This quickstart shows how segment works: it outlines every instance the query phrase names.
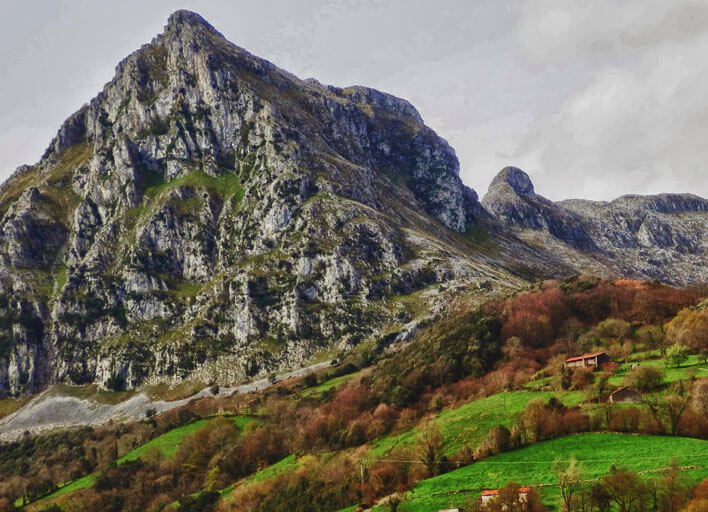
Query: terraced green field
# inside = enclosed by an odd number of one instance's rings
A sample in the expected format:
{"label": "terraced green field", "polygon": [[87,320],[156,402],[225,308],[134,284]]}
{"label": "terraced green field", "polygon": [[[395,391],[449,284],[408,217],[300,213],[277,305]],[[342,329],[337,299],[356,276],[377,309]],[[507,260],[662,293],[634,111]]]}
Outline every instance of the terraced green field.
{"label": "terraced green field", "polygon": [[[444,455],[451,456],[465,446],[477,447],[487,436],[492,427],[499,424],[511,427],[515,421],[517,415],[521,413],[530,400],[540,398],[546,400],[555,396],[568,406],[578,405],[584,398],[583,392],[535,392],[515,391],[495,395],[470,402],[458,408],[445,410],[431,422],[432,426],[439,428],[444,444]],[[417,427],[397,435],[386,437],[375,442],[369,456],[375,458],[382,458],[392,449],[412,446],[421,432]]]}
{"label": "terraced green field", "polygon": [[690,355],[687,361],[679,367],[667,366],[665,360],[661,359],[655,360],[644,360],[636,362],[625,363],[608,382],[613,385],[619,386],[630,369],[632,364],[638,364],[641,366],[656,366],[664,371],[664,382],[668,384],[688,379],[692,371],[698,379],[708,377],[708,364],[702,362],[697,355]]}
{"label": "terraced green field", "polygon": [[580,463],[586,479],[596,479],[608,473],[612,465],[624,466],[633,471],[649,472],[666,466],[673,456],[677,457],[681,466],[698,466],[698,468],[684,471],[687,478],[694,483],[708,476],[708,441],[676,437],[599,433],[570,435],[553,441],[547,441],[496,456],[437,477],[422,481],[406,496],[406,500],[398,509],[405,512],[421,512],[463,506],[469,500],[477,497],[482,489],[499,488],[512,479],[522,485],[542,485],[542,497],[547,504],[554,504],[557,500],[556,478],[552,470],[552,464],[556,458],[567,460],[573,455]]}

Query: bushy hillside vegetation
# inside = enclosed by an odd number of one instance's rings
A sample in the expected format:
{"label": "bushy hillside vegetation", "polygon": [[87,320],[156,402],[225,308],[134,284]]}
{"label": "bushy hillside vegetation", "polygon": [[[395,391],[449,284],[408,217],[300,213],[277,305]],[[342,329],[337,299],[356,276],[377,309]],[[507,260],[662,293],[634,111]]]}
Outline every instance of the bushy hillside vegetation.
{"label": "bushy hillside vegetation", "polygon": [[[677,455],[682,492],[676,509],[663,504],[652,510],[680,510],[705,468],[694,458],[705,450],[708,437],[708,346],[703,328],[707,313],[704,289],[681,289],[632,281],[604,281],[584,277],[548,283],[479,308],[468,308],[462,295],[455,310],[428,324],[409,344],[391,345],[389,336],[357,348],[332,369],[299,380],[281,383],[257,394],[209,397],[142,422],[48,434],[5,445],[0,452],[1,493],[9,510],[18,499],[31,510],[181,510],[334,511],[359,506],[406,510],[431,510],[453,504],[475,509],[479,490],[515,480],[521,485],[552,485],[540,488],[540,498],[547,506],[560,504],[559,472],[550,468],[557,457],[566,463],[575,456],[584,468],[588,490],[604,476],[670,468],[671,458]],[[592,351],[605,351],[614,361],[598,370],[566,368],[564,358]],[[624,384],[643,392],[639,403],[612,404],[608,394]],[[496,463],[533,460],[546,466],[523,472]],[[655,452],[650,460],[628,459],[627,454]],[[622,433],[664,437],[623,437]],[[635,475],[642,483],[652,475]]]}

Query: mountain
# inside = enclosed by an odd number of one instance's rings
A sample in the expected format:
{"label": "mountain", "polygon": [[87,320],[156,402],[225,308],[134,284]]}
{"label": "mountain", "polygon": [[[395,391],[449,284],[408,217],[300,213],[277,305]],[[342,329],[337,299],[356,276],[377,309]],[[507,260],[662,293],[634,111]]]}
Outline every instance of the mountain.
{"label": "mountain", "polygon": [[303,364],[314,357],[328,357],[361,343],[385,344],[406,339],[461,294],[481,303],[493,295],[524,286],[531,280],[588,270],[684,283],[705,280],[705,200],[688,196],[624,198],[609,204],[582,202],[553,203],[536,195],[527,175],[517,170],[502,170],[482,202],[462,183],[454,150],[425,124],[414,107],[402,99],[364,87],[337,88],[298,78],[234,45],[196,13],[178,11],[170,17],[163,33],[118,64],[115,76],[93,100],[67,119],[36,166],[22,166],[0,189],[0,395],[36,392],[55,382],[100,383],[114,388],[186,378],[232,382]]}
{"label": "mountain", "polygon": [[579,200],[553,202],[537,194],[529,177],[524,171],[514,167],[506,167],[495,177],[482,201],[483,206],[497,219],[521,238],[529,242],[544,246],[561,255],[576,268],[584,267],[599,272],[608,269],[617,274],[681,285],[708,281],[708,200],[691,194],[663,194],[652,196],[625,195],[610,202]]}

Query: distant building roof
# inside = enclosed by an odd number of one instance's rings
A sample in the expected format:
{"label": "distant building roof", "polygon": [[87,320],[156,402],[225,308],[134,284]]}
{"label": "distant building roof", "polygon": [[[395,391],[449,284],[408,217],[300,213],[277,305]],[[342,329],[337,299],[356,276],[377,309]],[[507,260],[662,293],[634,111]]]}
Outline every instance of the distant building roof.
{"label": "distant building roof", "polygon": [[623,386],[619,388],[610,393],[610,395],[613,395],[620,392],[625,390],[634,392],[640,394],[640,391],[637,390],[628,386]]}
{"label": "distant building roof", "polygon": [[604,352],[596,352],[594,353],[590,353],[579,356],[573,357],[566,359],[566,362],[569,362],[578,361],[595,357],[605,354]]}
{"label": "distant building roof", "polygon": [[[498,495],[500,491],[498,490],[500,489],[491,489],[489,490],[483,490],[481,494],[483,496],[491,496]],[[530,489],[529,487],[520,487],[517,492],[520,493],[528,493]]]}

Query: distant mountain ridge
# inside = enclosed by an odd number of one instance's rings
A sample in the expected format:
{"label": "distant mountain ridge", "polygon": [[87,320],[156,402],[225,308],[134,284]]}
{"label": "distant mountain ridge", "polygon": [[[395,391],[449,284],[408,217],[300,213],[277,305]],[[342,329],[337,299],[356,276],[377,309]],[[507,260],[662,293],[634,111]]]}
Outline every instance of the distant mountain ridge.
{"label": "distant mountain ridge", "polygon": [[482,202],[485,209],[506,226],[526,240],[542,237],[555,248],[567,252],[569,259],[572,251],[580,252],[585,257],[622,275],[652,279],[673,284],[687,284],[708,281],[708,200],[692,194],[663,194],[650,196],[626,195],[611,201],[568,200],[553,202],[536,193],[529,177],[524,171],[514,167],[507,167],[496,176]]}
{"label": "distant mountain ridge", "polygon": [[623,198],[611,203],[572,201],[554,203],[536,194],[528,175],[514,168],[502,170],[481,203],[475,192],[462,183],[454,150],[427,126],[409,102],[365,87],[338,88],[300,79],[234,45],[196,13],[179,11],[170,16],[164,32],[119,63],[114,77],[93,100],[66,120],[37,165],[21,167],[0,189],[0,395],[35,392],[54,382],[91,383],[116,386],[185,378],[231,382],[302,364],[313,356],[334,353],[368,340],[380,346],[413,336],[418,326],[441,312],[463,290],[480,303],[491,295],[518,288],[532,280],[588,270],[683,284],[706,280],[706,199],[681,195]]}

